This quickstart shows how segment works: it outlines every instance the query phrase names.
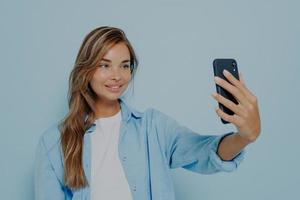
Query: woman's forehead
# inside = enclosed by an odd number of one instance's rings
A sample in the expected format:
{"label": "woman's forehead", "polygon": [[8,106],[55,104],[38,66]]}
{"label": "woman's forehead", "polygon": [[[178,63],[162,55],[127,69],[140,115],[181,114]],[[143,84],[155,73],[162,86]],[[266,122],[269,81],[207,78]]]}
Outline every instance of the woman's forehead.
{"label": "woman's forehead", "polygon": [[123,43],[118,43],[110,48],[104,55],[101,60],[101,61],[112,62],[116,61],[121,62],[126,62],[130,61],[130,52],[127,46]]}

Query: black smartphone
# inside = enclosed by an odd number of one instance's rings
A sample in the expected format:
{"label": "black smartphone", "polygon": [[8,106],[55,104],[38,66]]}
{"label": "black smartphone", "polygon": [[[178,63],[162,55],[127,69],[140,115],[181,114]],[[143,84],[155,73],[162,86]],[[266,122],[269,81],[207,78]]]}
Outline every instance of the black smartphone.
{"label": "black smartphone", "polygon": [[[238,70],[237,63],[235,59],[224,59],[221,58],[213,60],[213,64],[214,76],[217,76],[225,80],[230,83],[227,79],[223,74],[223,70],[225,69],[231,73],[235,78],[239,80],[239,75]],[[238,103],[234,96],[229,92],[220,86],[216,84],[216,92],[224,97],[228,99],[236,104],[238,104]],[[217,104],[219,104],[219,108],[224,112],[230,115],[232,115],[235,113],[220,103]],[[229,123],[230,122],[223,120],[221,117],[221,121],[225,124]]]}

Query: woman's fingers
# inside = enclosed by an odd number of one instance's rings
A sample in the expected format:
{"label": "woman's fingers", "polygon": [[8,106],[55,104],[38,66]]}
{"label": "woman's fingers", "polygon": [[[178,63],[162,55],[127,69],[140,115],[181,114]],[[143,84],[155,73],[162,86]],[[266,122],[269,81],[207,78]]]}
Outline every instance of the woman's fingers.
{"label": "woman's fingers", "polygon": [[215,80],[216,84],[217,84],[229,92],[235,97],[237,101],[243,105],[246,105],[246,107],[249,103],[246,97],[236,86],[229,83],[225,80],[221,78],[217,77],[215,77]]}
{"label": "woman's fingers", "polygon": [[255,99],[255,97],[251,92],[246,86],[245,82],[241,73],[239,73],[240,77],[241,80],[236,79],[229,71],[225,70],[224,69],[223,75],[224,73],[224,76],[228,79],[230,83],[238,88],[244,95],[245,96],[247,97],[245,98],[249,100],[247,101],[253,102]]}
{"label": "woman's fingers", "polygon": [[237,127],[238,133],[241,136],[245,138],[251,142],[255,141],[258,136],[259,136],[261,127],[260,126],[260,120],[258,104],[257,99],[246,87],[245,82],[243,78],[240,73],[240,80],[236,79],[233,75],[224,71],[224,74],[228,82],[226,80],[216,77],[215,79],[216,83],[229,92],[236,98],[239,103],[237,104],[227,99],[219,94],[211,94],[217,101],[225,106],[234,112],[234,114],[230,115],[224,112],[218,108],[216,110],[217,114],[224,120],[229,122],[233,124]]}
{"label": "woman's fingers", "polygon": [[239,103],[238,105],[228,99],[217,93],[213,93],[212,96],[215,100],[222,104],[226,107],[232,111],[236,114],[240,116],[243,116],[244,115],[244,111],[242,105],[241,107]]}
{"label": "woman's fingers", "polygon": [[215,110],[218,116],[222,118],[224,120],[229,122],[233,124],[237,127],[241,126],[243,119],[239,116],[235,114],[234,115],[230,115],[224,112],[219,108],[216,108]]}

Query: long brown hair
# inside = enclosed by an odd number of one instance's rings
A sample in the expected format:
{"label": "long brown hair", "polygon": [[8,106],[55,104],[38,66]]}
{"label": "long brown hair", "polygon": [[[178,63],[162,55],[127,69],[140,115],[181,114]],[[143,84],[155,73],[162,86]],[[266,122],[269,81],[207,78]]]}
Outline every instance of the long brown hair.
{"label": "long brown hair", "polygon": [[68,103],[69,107],[69,111],[59,124],[61,136],[60,140],[64,158],[64,181],[66,186],[72,189],[77,189],[88,185],[87,179],[84,172],[82,159],[83,141],[83,137],[87,129],[91,126],[95,119],[95,105],[96,95],[89,84],[100,61],[105,54],[111,47],[117,43],[122,42],[128,47],[130,54],[130,62],[131,78],[132,80],[137,69],[138,61],[132,46],[128,40],[125,34],[121,29],[113,27],[104,26],[92,30],[84,39],[79,50],[74,66],[69,78]]}

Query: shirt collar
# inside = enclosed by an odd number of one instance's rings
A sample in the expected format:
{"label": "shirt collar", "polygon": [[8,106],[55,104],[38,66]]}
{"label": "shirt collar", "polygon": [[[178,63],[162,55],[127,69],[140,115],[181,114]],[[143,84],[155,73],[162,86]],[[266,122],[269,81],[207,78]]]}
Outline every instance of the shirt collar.
{"label": "shirt collar", "polygon": [[134,109],[125,102],[124,99],[120,98],[117,100],[119,100],[121,107],[122,116],[122,120],[128,122],[128,121],[132,115],[133,116],[136,118],[141,118],[141,113],[138,111]]}
{"label": "shirt collar", "polygon": [[[120,98],[118,100],[120,104],[121,109],[122,121],[126,122],[130,121],[129,120],[132,116],[136,118],[141,118],[141,113],[138,111],[134,109],[126,103],[124,99]],[[94,131],[96,125],[94,121],[93,123],[89,129],[88,128],[87,132],[91,132]],[[88,115],[86,115],[85,118],[85,122],[87,121]]]}

